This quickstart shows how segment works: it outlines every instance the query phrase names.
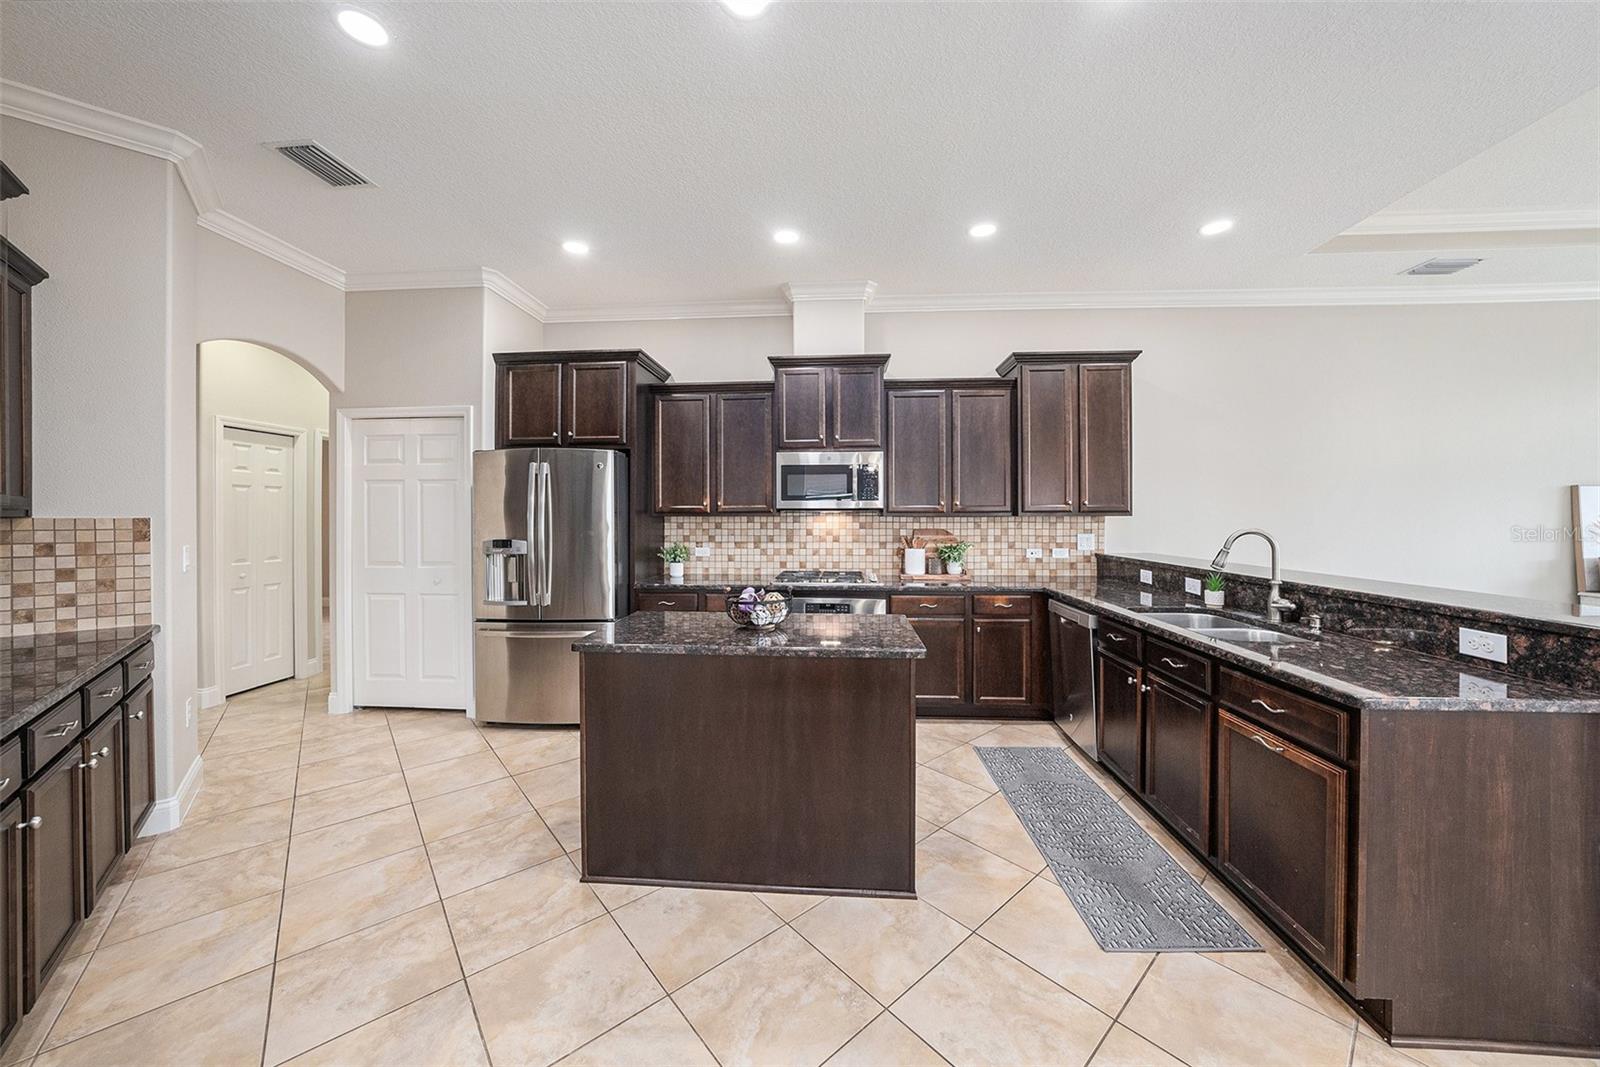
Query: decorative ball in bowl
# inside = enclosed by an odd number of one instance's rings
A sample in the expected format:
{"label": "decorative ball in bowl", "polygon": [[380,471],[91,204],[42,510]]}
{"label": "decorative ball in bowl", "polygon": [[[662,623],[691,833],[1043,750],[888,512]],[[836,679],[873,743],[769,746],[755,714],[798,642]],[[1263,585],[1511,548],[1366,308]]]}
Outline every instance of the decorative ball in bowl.
{"label": "decorative ball in bowl", "polygon": [[747,586],[737,598],[729,598],[727,605],[727,614],[737,625],[761,631],[771,631],[783,622],[790,614],[791,600],[790,595],[776,591],[764,591]]}

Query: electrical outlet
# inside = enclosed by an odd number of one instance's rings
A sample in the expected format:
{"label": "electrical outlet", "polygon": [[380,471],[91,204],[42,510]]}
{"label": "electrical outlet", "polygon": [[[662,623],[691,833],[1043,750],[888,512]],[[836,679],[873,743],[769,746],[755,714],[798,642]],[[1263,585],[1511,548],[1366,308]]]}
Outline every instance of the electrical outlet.
{"label": "electrical outlet", "polygon": [[181,546],[181,573],[188,573],[192,567],[191,553],[191,548],[188,544]]}
{"label": "electrical outlet", "polygon": [[1508,692],[1507,685],[1464,673],[1459,673],[1459,695],[1462,699],[1483,700],[1506,699]]}
{"label": "electrical outlet", "polygon": [[1093,552],[1095,549],[1095,535],[1091,533],[1079,533],[1076,537],[1077,547],[1080,552]]}
{"label": "electrical outlet", "polygon": [[1142,584],[1153,584],[1153,575],[1151,570],[1142,568],[1139,572],[1139,582]]}
{"label": "electrical outlet", "polygon": [[1184,582],[1185,592],[1190,595],[1201,595],[1202,591],[1202,585],[1200,579],[1185,577]]}
{"label": "electrical outlet", "polygon": [[184,706],[184,724],[186,729],[192,725],[193,705],[193,698],[186,698]]}
{"label": "electrical outlet", "polygon": [[1141,606],[1148,607],[1153,606],[1153,594],[1144,592],[1139,593]]}
{"label": "electrical outlet", "polygon": [[711,554],[711,547],[707,545],[698,545],[693,547],[693,556],[696,558],[709,558]]}
{"label": "electrical outlet", "polygon": [[1067,559],[1070,555],[1070,549],[1063,547],[1053,547],[1051,551],[1051,556],[1055,559]]}
{"label": "electrical outlet", "polygon": [[1501,663],[1507,663],[1507,635],[1461,627],[1459,628],[1458,649],[1461,654]]}
{"label": "electrical outlet", "polygon": [[1043,549],[1039,547],[1030,547],[1025,549],[1025,558],[1029,560],[1039,560],[1043,559]]}

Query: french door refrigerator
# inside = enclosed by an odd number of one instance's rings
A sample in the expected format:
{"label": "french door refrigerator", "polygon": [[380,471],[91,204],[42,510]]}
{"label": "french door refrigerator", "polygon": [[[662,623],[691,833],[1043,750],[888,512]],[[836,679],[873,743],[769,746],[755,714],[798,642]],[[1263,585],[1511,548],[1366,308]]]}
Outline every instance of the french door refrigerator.
{"label": "french door refrigerator", "polygon": [[479,721],[494,723],[577,724],[579,704],[578,654],[571,650],[572,641],[609,626],[626,611],[628,560],[628,493],[626,456],[615,451],[561,448],[519,448],[474,453],[474,528],[473,581],[476,599],[474,645],[476,710]]}

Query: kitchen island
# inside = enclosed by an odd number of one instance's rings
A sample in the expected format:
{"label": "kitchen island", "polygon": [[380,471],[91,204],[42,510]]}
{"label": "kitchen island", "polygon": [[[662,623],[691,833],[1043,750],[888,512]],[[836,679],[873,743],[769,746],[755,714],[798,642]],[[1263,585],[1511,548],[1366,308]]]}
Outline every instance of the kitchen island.
{"label": "kitchen island", "polygon": [[909,897],[914,895],[915,716],[913,667],[926,650],[904,616],[793,616],[769,634],[743,629],[721,614],[643,612],[574,643],[581,658],[582,875],[585,881]]}

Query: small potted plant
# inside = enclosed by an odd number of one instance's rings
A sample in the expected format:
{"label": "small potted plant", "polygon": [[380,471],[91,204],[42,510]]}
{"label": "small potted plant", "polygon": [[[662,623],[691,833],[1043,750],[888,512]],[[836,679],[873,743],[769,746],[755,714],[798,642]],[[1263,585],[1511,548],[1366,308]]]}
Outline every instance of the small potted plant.
{"label": "small potted plant", "polygon": [[1220,608],[1224,606],[1225,599],[1224,586],[1224,578],[1222,573],[1213,571],[1207,574],[1203,581],[1204,602],[1207,607]]}
{"label": "small potted plant", "polygon": [[954,576],[963,574],[965,557],[972,546],[972,542],[958,541],[952,543],[944,544],[937,547],[936,554],[945,567],[946,574]]}
{"label": "small potted plant", "polygon": [[659,556],[667,565],[669,577],[673,579],[682,579],[684,575],[684,566],[689,557],[689,549],[687,545],[681,542],[666,544],[659,551]]}

